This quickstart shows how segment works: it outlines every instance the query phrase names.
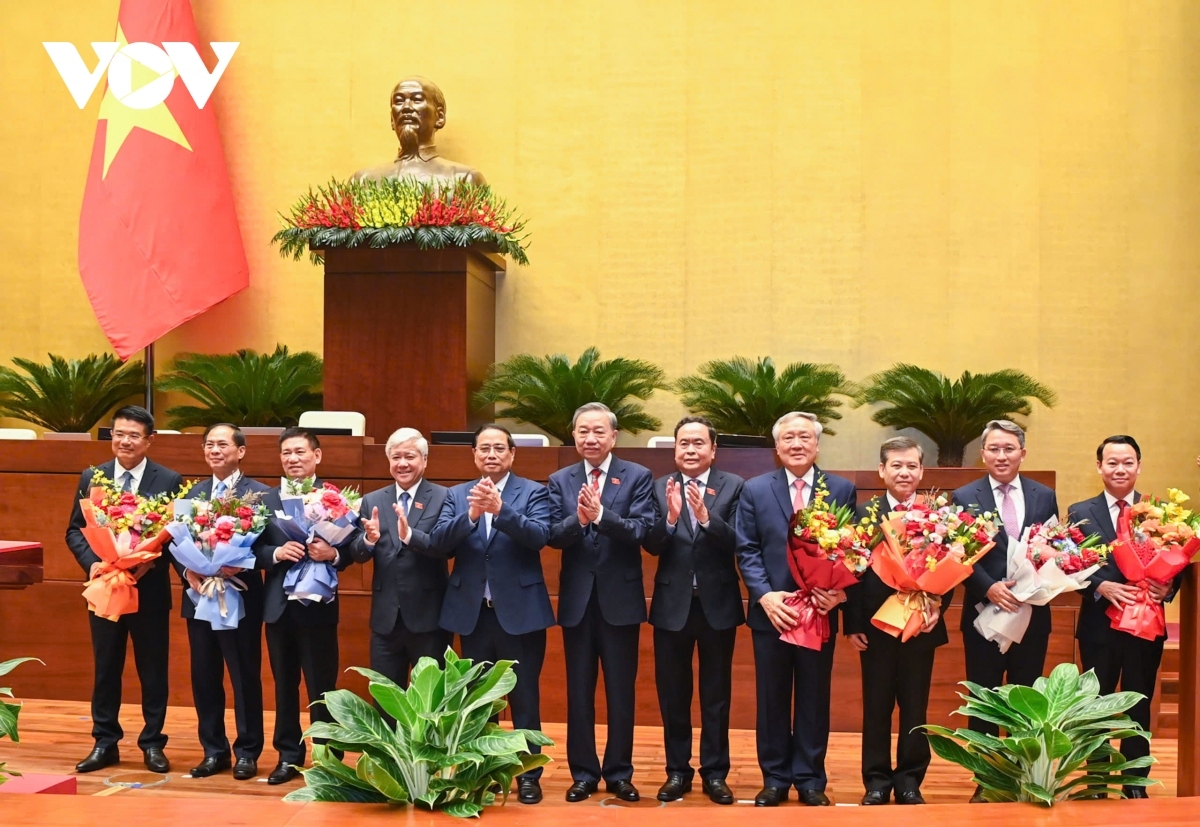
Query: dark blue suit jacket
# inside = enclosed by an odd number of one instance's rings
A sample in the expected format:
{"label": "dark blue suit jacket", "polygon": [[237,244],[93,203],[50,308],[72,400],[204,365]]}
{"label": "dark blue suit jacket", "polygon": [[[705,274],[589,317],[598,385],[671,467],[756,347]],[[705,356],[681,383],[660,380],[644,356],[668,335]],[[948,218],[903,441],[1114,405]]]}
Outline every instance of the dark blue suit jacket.
{"label": "dark blue suit jacket", "polygon": [[[247,587],[242,596],[248,617],[257,617],[261,620],[263,596],[263,580],[261,571],[256,569],[244,571],[236,577]],[[241,475],[234,487],[234,494],[238,497],[243,497],[250,493],[265,494],[271,488],[257,480]],[[195,605],[187,595],[186,590],[189,586],[183,576],[183,567],[176,564],[175,567],[185,590],[181,603],[181,615],[186,619],[195,619]],[[193,485],[188,494],[189,498],[203,496],[207,499],[211,498],[213,482],[212,475]]]}
{"label": "dark blue suit jacket", "polygon": [[[1000,519],[1000,510],[991,488],[990,477],[986,476],[954,491],[952,497],[954,503],[976,510],[993,512],[996,516],[998,530],[994,538],[996,544],[973,568],[973,572],[964,583],[965,593],[960,625],[961,630],[974,632],[973,623],[978,614],[976,605],[987,600],[987,591],[995,582],[1006,580],[1008,536]],[[1026,508],[1021,532],[1035,524],[1043,523],[1059,513],[1056,496],[1053,490],[1024,476],[1019,476]],[[1049,606],[1033,606],[1028,633],[1048,635],[1051,629]]]}
{"label": "dark blue suit jacket", "polygon": [[[774,591],[795,591],[798,587],[788,567],[788,533],[793,514],[793,497],[790,492],[784,468],[746,480],[739,499],[736,521],[738,566],[749,595],[748,625],[756,631],[775,631],[759,601],[767,593]],[[815,468],[814,487],[819,488],[823,482],[829,493],[827,500],[830,504],[856,506],[857,490],[850,480],[824,472]],[[831,632],[836,634],[838,627],[838,614],[836,608],[829,616]]]}
{"label": "dark blue suit jacket", "polygon": [[[439,551],[454,558],[440,617],[440,627],[454,633],[468,635],[475,631],[487,583],[499,624],[508,633],[516,636],[554,626],[554,616],[539,557],[549,535],[550,507],[546,487],[510,473],[501,493],[502,509],[493,517],[491,536],[487,536],[485,515],[472,524],[469,513],[468,494],[479,480],[473,480],[450,488],[428,543]],[[412,541],[415,548],[426,540],[414,534]]]}
{"label": "dark blue suit jacket", "polygon": [[646,468],[613,456],[602,493],[603,516],[597,525],[581,526],[577,514],[578,496],[585,479],[585,462],[581,461],[551,474],[548,485],[551,505],[550,547],[562,549],[558,622],[567,628],[580,624],[594,587],[602,617],[612,625],[627,625],[645,622],[647,615],[642,570],[641,545],[655,518],[652,473]]}

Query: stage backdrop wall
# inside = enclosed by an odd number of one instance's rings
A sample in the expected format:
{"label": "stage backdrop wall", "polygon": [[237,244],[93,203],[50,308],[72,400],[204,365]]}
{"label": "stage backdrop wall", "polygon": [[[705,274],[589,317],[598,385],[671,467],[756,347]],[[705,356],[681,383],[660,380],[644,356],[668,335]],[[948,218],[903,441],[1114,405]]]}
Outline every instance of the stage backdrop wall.
{"label": "stage backdrop wall", "polygon": [[[438,144],[446,156],[471,162],[532,220],[531,266],[510,268],[498,290],[497,354],[583,350],[651,359],[677,377],[708,359],[737,354],[838,363],[855,379],[901,359],[949,372],[1019,367],[1061,392],[1061,405],[1032,417],[1030,464],[1057,470],[1063,504],[1095,492],[1090,454],[1101,437],[1116,432],[1136,433],[1147,453],[1145,488],[1196,484],[1198,384],[1188,378],[1197,361],[1200,265],[1200,5],[1193,2],[870,0],[858,2],[527,2],[519,0],[404,5],[378,0],[336,5],[316,0],[196,1],[201,38],[242,43],[214,96],[252,272],[252,288],[162,340],[160,363],[179,350],[322,346],[321,270],[281,259],[268,245],[279,211],[308,186],[393,156],[386,101],[394,81],[415,71],[438,81],[449,99],[448,126]],[[76,272],[76,225],[99,99],[77,110],[40,42],[109,40],[118,0],[3,3],[0,89],[6,104],[0,131],[0,234],[7,259],[0,359],[56,352],[77,356],[105,348]],[[825,465],[868,468],[883,433],[863,410],[851,412],[823,448]],[[669,424],[683,411],[673,396],[659,395],[650,407]],[[369,423],[377,437],[403,423]]]}

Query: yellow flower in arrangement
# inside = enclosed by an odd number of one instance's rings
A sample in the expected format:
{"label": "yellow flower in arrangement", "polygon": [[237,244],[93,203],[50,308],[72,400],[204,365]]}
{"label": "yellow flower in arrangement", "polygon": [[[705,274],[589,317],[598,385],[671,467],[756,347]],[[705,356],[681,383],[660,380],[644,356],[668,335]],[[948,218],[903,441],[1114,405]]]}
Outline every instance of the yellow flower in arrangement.
{"label": "yellow flower in arrangement", "polygon": [[185,498],[192,485],[188,482],[181,491],[146,497],[131,491],[123,491],[98,468],[93,473],[89,497],[98,526],[110,529],[115,535],[127,530],[135,539],[148,539],[160,532],[173,517],[173,503],[176,498]]}

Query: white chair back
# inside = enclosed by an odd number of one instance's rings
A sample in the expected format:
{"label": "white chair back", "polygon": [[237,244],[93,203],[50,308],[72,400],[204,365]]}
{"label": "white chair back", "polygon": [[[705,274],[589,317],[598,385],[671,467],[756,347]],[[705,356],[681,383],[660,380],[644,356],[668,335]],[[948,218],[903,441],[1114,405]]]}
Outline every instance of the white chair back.
{"label": "white chair back", "polygon": [[514,443],[518,447],[549,447],[550,444],[547,436],[543,434],[530,433],[512,434]]}
{"label": "white chair back", "polygon": [[35,431],[31,429],[21,428],[0,428],[0,439],[13,440],[35,440],[37,436]]}
{"label": "white chair back", "polygon": [[673,448],[675,444],[675,438],[672,436],[655,436],[648,439],[647,447],[652,448]]}

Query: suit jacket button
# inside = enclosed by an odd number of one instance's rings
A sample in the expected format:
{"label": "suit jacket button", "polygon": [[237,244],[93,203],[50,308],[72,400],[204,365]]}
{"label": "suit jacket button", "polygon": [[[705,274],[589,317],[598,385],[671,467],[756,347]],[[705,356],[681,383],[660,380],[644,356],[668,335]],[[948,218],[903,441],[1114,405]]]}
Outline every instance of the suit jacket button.
{"label": "suit jacket button", "polygon": [[490,554],[485,554],[485,560],[490,560]]}

